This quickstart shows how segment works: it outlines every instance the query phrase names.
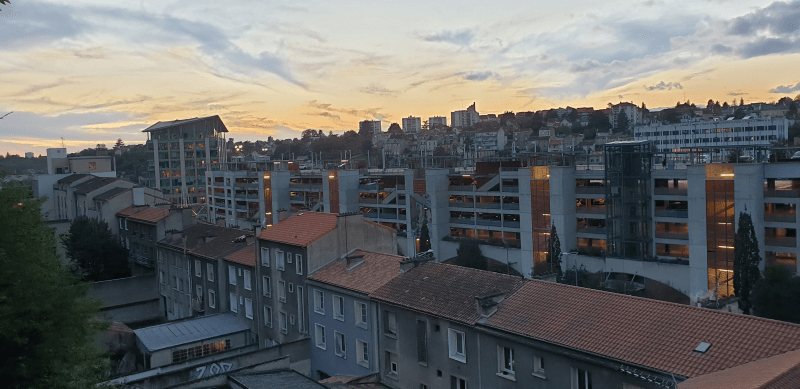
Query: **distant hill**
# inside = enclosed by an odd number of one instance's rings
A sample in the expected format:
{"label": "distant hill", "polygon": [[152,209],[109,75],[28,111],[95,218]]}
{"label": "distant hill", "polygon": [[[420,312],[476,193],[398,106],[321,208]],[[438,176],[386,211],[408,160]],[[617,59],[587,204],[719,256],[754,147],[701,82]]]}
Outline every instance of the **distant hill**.
{"label": "distant hill", "polygon": [[28,173],[31,169],[35,173],[46,173],[47,169],[47,158],[43,156],[36,158],[27,159],[16,155],[11,155],[4,157],[0,156],[0,170],[10,174],[21,174]]}

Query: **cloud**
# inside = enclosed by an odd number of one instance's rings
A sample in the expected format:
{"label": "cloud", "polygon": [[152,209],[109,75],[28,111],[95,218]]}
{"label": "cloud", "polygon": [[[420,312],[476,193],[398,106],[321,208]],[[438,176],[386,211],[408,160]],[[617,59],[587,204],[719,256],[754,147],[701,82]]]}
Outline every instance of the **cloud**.
{"label": "cloud", "polygon": [[727,95],[732,96],[737,96],[748,95],[748,93],[744,92],[728,92]]}
{"label": "cloud", "polygon": [[732,52],[733,48],[732,47],[721,44],[714,44],[711,49],[713,53],[718,54],[728,54]]}
{"label": "cloud", "polygon": [[771,93],[778,93],[782,94],[793,93],[799,91],[800,91],[800,83],[798,83],[794,85],[777,86],[769,91]]}
{"label": "cloud", "polygon": [[760,38],[758,40],[744,44],[736,51],[742,58],[749,58],[787,52],[794,52],[800,50],[800,40],[794,39],[768,38]]}
{"label": "cloud", "polygon": [[73,8],[57,4],[33,2],[15,2],[13,6],[2,13],[6,14],[11,13],[13,17],[2,18],[3,27],[0,31],[0,42],[3,42],[3,50],[23,48],[27,49],[33,46],[49,45],[55,42],[78,37],[93,29],[85,21],[77,19]]}
{"label": "cloud", "polygon": [[324,111],[323,113],[316,113],[313,115],[332,117],[331,115],[326,115],[325,113],[339,113],[351,116],[357,119],[370,118],[379,120],[383,120],[391,117],[379,111],[383,108],[369,108],[365,109],[345,108],[335,108],[331,103],[321,103],[316,100],[312,100],[306,105],[309,107]]}
{"label": "cloud", "polygon": [[448,43],[460,46],[469,46],[475,38],[475,32],[469,29],[463,29],[459,30],[446,30],[435,33],[420,36],[423,41]]}
{"label": "cloud", "polygon": [[389,89],[374,83],[369,86],[358,89],[363,93],[381,96],[388,97],[393,97],[398,95],[399,91]]}
{"label": "cloud", "polygon": [[645,90],[652,91],[656,90],[660,91],[665,90],[679,89],[683,89],[683,86],[678,82],[672,82],[666,83],[662,81],[657,84],[649,86],[644,86]]}
{"label": "cloud", "polygon": [[483,81],[495,76],[494,72],[489,71],[486,71],[482,72],[475,72],[469,73],[463,76],[464,80],[475,81]]}
{"label": "cloud", "polygon": [[728,32],[733,35],[746,36],[751,36],[757,33],[765,32],[774,35],[785,35],[792,34],[800,30],[800,0],[786,2],[774,2],[768,6],[745,15],[734,19],[729,22]]}

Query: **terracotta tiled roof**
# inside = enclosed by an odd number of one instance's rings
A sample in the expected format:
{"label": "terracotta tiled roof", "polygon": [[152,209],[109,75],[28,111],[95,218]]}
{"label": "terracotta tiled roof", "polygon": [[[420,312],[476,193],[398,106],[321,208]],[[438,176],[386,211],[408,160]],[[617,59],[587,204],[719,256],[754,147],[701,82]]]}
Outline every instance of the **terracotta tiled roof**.
{"label": "terracotta tiled roof", "polygon": [[426,263],[411,269],[390,281],[369,296],[371,298],[466,324],[474,324],[480,317],[477,308],[476,297],[499,293],[511,294],[520,288],[525,282],[523,278],[439,263]]}
{"label": "terracotta tiled roof", "polygon": [[[487,326],[541,340],[602,355],[630,363],[690,378],[710,373],[800,348],[800,325],[665,302],[534,280],[501,304],[497,312],[486,322]],[[702,342],[710,343],[712,347],[704,354],[692,351]]]}
{"label": "terracotta tiled roof", "polygon": [[266,229],[259,235],[259,239],[283,243],[305,247],[336,229],[337,223],[337,215],[328,213],[310,212],[300,212],[280,222],[274,226]]}
{"label": "terracotta tiled roof", "polygon": [[87,194],[103,187],[111,184],[117,181],[121,181],[120,179],[111,177],[95,177],[85,182],[83,182],[75,186],[74,189],[75,193],[82,194]]}
{"label": "terracotta tiled roof", "polygon": [[800,349],[760,360],[690,379],[679,384],[677,389],[711,389],[716,388],[739,389],[794,388],[800,388]]}
{"label": "terracotta tiled roof", "polygon": [[350,255],[363,255],[363,262],[347,271],[347,260],[342,258],[325,266],[308,277],[311,280],[317,281],[367,294],[371,293],[384,285],[391,280],[400,275],[400,263],[405,257],[395,255],[378,253],[361,250],[357,250]]}
{"label": "terracotta tiled roof", "polygon": [[248,266],[255,267],[256,265],[255,244],[251,244],[231,254],[228,255],[223,259],[233,262]]}
{"label": "terracotta tiled roof", "polygon": [[396,229],[389,227],[379,223],[368,220],[364,220],[365,223],[376,226],[382,228],[386,229],[394,233],[398,232],[397,231]]}
{"label": "terracotta tiled roof", "polygon": [[142,222],[153,223],[160,221],[169,215],[170,211],[170,207],[132,206],[115,213],[117,216],[124,217],[129,217],[129,219]]}

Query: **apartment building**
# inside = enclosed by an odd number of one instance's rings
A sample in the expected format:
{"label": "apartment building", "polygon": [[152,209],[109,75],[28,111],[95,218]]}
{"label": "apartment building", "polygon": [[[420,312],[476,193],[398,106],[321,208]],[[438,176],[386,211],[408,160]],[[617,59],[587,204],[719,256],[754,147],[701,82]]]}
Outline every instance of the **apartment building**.
{"label": "apartment building", "polygon": [[360,122],[359,123],[359,134],[367,133],[368,134],[377,134],[381,133],[381,120],[365,120]]}
{"label": "apartment building", "polygon": [[455,111],[451,113],[451,126],[457,128],[467,127],[479,122],[479,114],[476,110],[474,103],[465,110],[461,110]]}
{"label": "apartment building", "polygon": [[185,205],[205,202],[206,192],[205,176],[206,171],[220,170],[220,163],[225,161],[225,135],[228,131],[218,115],[206,117],[162,122],[158,122],[142,131],[148,135],[146,146],[149,152],[148,161],[148,186],[161,190],[172,202]]}
{"label": "apartment building", "polygon": [[[620,102],[620,103],[613,105],[609,108],[608,117],[609,121],[614,129],[627,130],[634,127],[633,126],[642,122],[642,109],[632,103],[626,102]],[[618,122],[620,113],[624,113],[628,120],[628,128],[620,129],[619,127],[620,123]]]}
{"label": "apartment building", "polygon": [[311,372],[314,379],[324,379],[330,376],[351,376],[360,377],[379,372],[378,357],[379,342],[378,323],[379,312],[375,301],[369,299],[369,295],[390,280],[400,275],[400,264],[406,257],[359,250],[355,250],[308,275],[309,299],[309,329],[311,340]]}
{"label": "apartment building", "polygon": [[179,231],[192,224],[196,221],[190,209],[177,209],[168,204],[158,205],[133,205],[116,213],[120,240],[122,245],[129,250],[130,267],[133,275],[143,275],[155,272],[158,251],[157,242],[163,239],[168,231]]}
{"label": "apartment building", "polygon": [[307,280],[308,275],[357,248],[377,252],[395,254],[397,249],[396,231],[392,229],[364,219],[359,213],[341,214],[310,212],[300,212],[259,233],[256,249],[259,261],[256,267],[256,279],[260,284],[257,289],[260,293],[258,297],[258,312],[263,314],[263,322],[259,323],[258,337],[265,346],[297,340],[307,337],[309,333],[308,316],[309,294]]}
{"label": "apartment building", "polygon": [[406,118],[402,118],[402,128],[403,132],[410,133],[417,133],[421,131],[421,117],[416,117],[410,116]]}
{"label": "apartment building", "polygon": [[[747,147],[757,147],[762,148],[780,140],[788,139],[788,133],[789,121],[784,117],[776,117],[752,118],[748,117],[738,120],[702,120],[698,119],[684,120],[680,123],[672,124],[652,124],[645,126],[635,126],[634,131],[634,140],[650,140],[659,152],[669,152],[688,151],[694,149],[703,154],[703,148],[714,147],[742,148],[746,153],[753,153]],[[766,161],[767,157],[766,152],[761,155],[750,155],[750,157],[758,157],[758,161]],[[727,162],[728,155],[713,156],[720,162]]]}
{"label": "apartment building", "polygon": [[273,213],[272,202],[271,172],[265,171],[237,170],[233,171],[205,171],[206,191],[207,221],[214,223],[218,220],[224,220],[226,226],[252,230],[256,227],[265,227],[269,224],[273,224],[272,217]]}
{"label": "apartment building", "polygon": [[432,116],[434,117],[429,117],[428,124],[428,125],[430,129],[434,129],[438,127],[443,128],[447,127],[447,119],[446,117],[438,116]]}
{"label": "apartment building", "polygon": [[[381,312],[379,365],[382,383],[394,388],[464,388],[485,387],[505,389],[516,388],[690,388],[692,382],[710,382],[732,368],[749,371],[764,382],[783,377],[783,370],[755,370],[752,365],[780,361],[790,369],[798,364],[796,356],[800,346],[800,325],[617,294],[429,262],[408,268],[371,294]],[[755,338],[746,343],[733,334],[744,329]]]}

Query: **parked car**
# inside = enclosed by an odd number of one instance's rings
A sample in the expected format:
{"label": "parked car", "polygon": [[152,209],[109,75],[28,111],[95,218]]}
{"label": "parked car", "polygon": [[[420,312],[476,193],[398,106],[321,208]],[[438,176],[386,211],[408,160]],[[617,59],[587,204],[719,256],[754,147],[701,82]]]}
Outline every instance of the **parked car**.
{"label": "parked car", "polygon": [[797,151],[799,152],[794,153],[792,157],[790,158],[793,160],[800,160],[800,151]]}

